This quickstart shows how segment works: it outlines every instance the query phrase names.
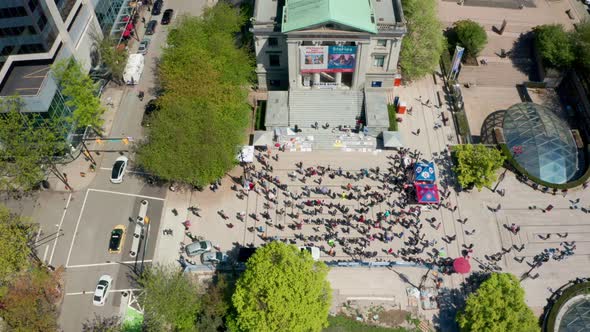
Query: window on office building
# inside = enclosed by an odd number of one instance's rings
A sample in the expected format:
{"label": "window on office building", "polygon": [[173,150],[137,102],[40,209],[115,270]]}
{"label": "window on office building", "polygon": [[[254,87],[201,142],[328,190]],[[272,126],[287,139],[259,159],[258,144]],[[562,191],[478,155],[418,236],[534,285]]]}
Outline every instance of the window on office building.
{"label": "window on office building", "polygon": [[377,42],[377,46],[380,47],[386,47],[387,43],[387,40],[383,39],[378,39]]}
{"label": "window on office building", "polygon": [[278,44],[278,39],[276,38],[268,38],[268,46],[271,47],[276,47]]}
{"label": "window on office building", "polygon": [[376,67],[384,67],[385,57],[385,55],[375,55],[373,59],[373,66]]}
{"label": "window on office building", "polygon": [[38,0],[29,0],[28,5],[28,6],[32,13],[33,12],[34,12],[37,7],[39,4]]}
{"label": "window on office building", "polygon": [[42,31],[46,25],[48,20],[47,19],[47,18],[43,13],[38,20],[37,23],[37,24],[40,30]]}
{"label": "window on office building", "polygon": [[276,67],[280,66],[280,55],[278,54],[269,54],[269,65],[272,67]]}

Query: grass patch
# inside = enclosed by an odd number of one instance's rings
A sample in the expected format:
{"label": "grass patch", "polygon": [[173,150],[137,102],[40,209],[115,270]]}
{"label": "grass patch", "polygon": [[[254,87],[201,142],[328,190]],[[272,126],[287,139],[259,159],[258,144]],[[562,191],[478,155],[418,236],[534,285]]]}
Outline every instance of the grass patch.
{"label": "grass patch", "polygon": [[398,129],[397,115],[396,108],[393,104],[388,104],[387,106],[389,118],[389,131],[397,131]]}
{"label": "grass patch", "polygon": [[459,134],[462,136],[466,136],[470,135],[470,130],[467,117],[465,112],[464,111],[460,111],[456,113],[456,115],[458,124]]}
{"label": "grass patch", "polygon": [[267,101],[265,100],[259,100],[256,108],[255,119],[255,130],[266,130],[265,125],[264,126],[265,122],[266,109]]}
{"label": "grass patch", "polygon": [[344,315],[339,315],[335,316],[329,316],[328,320],[330,325],[328,328],[323,329],[323,332],[389,332],[409,332],[410,330],[403,328],[391,328],[376,326],[362,322],[356,321],[355,319],[348,317]]}

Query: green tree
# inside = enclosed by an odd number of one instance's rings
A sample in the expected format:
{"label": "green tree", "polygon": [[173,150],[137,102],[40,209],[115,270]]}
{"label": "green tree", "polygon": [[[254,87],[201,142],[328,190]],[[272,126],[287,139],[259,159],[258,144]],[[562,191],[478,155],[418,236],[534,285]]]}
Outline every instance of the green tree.
{"label": "green tree", "polygon": [[581,67],[590,72],[590,21],[586,20],[578,25],[576,29],[573,33],[573,37],[572,38],[574,46],[576,57],[576,61]]}
{"label": "green tree", "polygon": [[436,69],[445,46],[445,41],[442,31],[442,26],[437,17],[436,12],[436,0],[402,0],[407,26],[408,33],[403,40],[400,55],[400,65],[405,79],[412,80],[421,78],[431,73]]}
{"label": "green tree", "polygon": [[102,115],[105,110],[100,103],[100,99],[96,94],[96,85],[78,62],[73,57],[67,59],[59,60],[52,65],[52,71],[55,78],[62,89],[62,93],[66,98],[66,105],[72,108],[73,112],[71,120],[77,128],[82,128],[90,126],[100,132],[103,122]]}
{"label": "green tree", "polygon": [[45,177],[46,169],[51,168],[55,156],[64,152],[66,148],[64,139],[65,135],[65,126],[56,119],[43,119],[39,114],[26,112],[23,108],[22,100],[16,97],[0,99],[0,108],[4,113],[0,120],[0,141],[3,145],[0,149],[0,190],[18,193],[28,192],[36,187]]}
{"label": "green tree", "polygon": [[457,314],[457,318],[461,331],[517,332],[525,332],[540,331],[537,320],[531,309],[526,304],[524,298],[524,291],[520,285],[519,281],[514,275],[506,273],[495,273],[490,276],[489,279],[483,282],[476,292],[470,295],[467,300],[465,309]]}
{"label": "green tree", "polygon": [[0,285],[11,277],[26,269],[29,265],[29,257],[31,254],[31,249],[29,245],[30,239],[35,229],[32,223],[27,219],[11,213],[9,209],[0,204]]}
{"label": "green tree", "polygon": [[57,317],[58,311],[56,305],[62,295],[59,283],[63,270],[59,269],[55,272],[49,272],[46,268],[34,266],[27,273],[23,273],[11,280],[6,292],[0,300],[0,314],[9,326],[11,331],[23,332],[38,331],[58,331]]}
{"label": "green tree", "polygon": [[210,332],[225,331],[224,319],[229,311],[231,304],[231,297],[233,289],[232,285],[227,280],[223,275],[218,273],[215,279],[205,290],[201,297],[201,309],[198,314],[197,323],[197,330],[200,332]]}
{"label": "green tree", "polygon": [[151,331],[190,331],[195,330],[197,317],[200,307],[198,287],[195,282],[191,280],[183,273],[174,267],[154,265],[146,269],[138,281],[143,290],[139,299],[144,309],[144,325]]}
{"label": "green tree", "polygon": [[573,63],[576,57],[571,37],[564,29],[563,25],[559,24],[537,26],[533,29],[538,48],[543,61],[549,66],[557,68],[567,68]]}
{"label": "green tree", "polygon": [[306,252],[300,252],[295,246],[287,245],[277,241],[260,248],[256,252],[248,261],[246,270],[237,283],[235,292],[232,299],[235,312],[229,319],[228,324],[233,331],[254,331],[258,332],[273,331],[319,331],[328,325],[328,315],[331,302],[331,290],[326,277],[329,269],[323,262],[314,262],[310,254]]}
{"label": "green tree", "polygon": [[471,145],[473,144],[455,145],[454,150],[457,163],[453,170],[457,173],[459,184],[463,187],[468,187],[473,185],[480,190],[485,186],[490,187],[497,178],[496,173],[499,168],[502,167],[505,157],[499,150],[487,147],[481,144]]}
{"label": "green tree", "polygon": [[487,35],[483,27],[479,24],[471,20],[462,20],[454,23],[454,29],[457,36],[458,41],[465,49],[466,55],[473,57],[477,57],[483,49],[487,43]]}
{"label": "green tree", "polygon": [[238,146],[245,142],[245,134],[251,109],[246,102],[247,94],[246,88],[253,77],[253,62],[246,49],[235,47],[235,35],[246,20],[232,7],[224,3],[220,3],[214,7],[205,10],[202,17],[185,17],[179,20],[177,27],[169,32],[168,41],[169,48],[165,49],[159,69],[160,82],[164,92],[159,99],[160,110],[154,114],[146,142],[139,147],[136,160],[147,170],[166,180],[174,181],[203,186],[221,177],[234,166]]}
{"label": "green tree", "polygon": [[123,83],[123,75],[127,60],[128,56],[128,52],[123,48],[117,48],[116,44],[112,39],[108,37],[102,38],[97,38],[98,47],[98,51],[100,55],[101,61],[106,67],[110,71],[112,80],[116,83],[120,85]]}

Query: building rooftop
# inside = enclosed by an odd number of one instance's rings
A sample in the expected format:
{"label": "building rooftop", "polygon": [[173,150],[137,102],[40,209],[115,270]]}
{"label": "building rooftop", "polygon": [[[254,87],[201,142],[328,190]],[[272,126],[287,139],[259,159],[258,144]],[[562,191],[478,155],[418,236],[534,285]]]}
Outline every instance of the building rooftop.
{"label": "building rooftop", "polygon": [[377,29],[373,9],[370,0],[286,0],[286,4],[283,8],[282,27],[282,32],[286,32],[298,30],[317,25],[329,23],[335,23],[371,33],[376,33]]}
{"label": "building rooftop", "polygon": [[15,95],[28,96],[37,95],[43,83],[49,72],[53,60],[44,60],[42,61],[34,61],[18,62],[14,64],[5,77],[3,84],[0,87],[0,96],[10,96]]}

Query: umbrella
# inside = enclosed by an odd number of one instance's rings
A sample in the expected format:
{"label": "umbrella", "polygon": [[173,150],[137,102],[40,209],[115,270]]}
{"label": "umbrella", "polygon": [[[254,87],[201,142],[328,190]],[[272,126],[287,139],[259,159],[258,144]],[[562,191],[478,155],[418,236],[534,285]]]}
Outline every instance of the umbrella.
{"label": "umbrella", "polygon": [[255,131],[253,137],[253,141],[252,145],[257,146],[263,146],[272,145],[274,140],[274,132],[270,131]]}
{"label": "umbrella", "polygon": [[418,203],[425,204],[435,204],[440,202],[439,192],[436,184],[426,183],[416,183],[415,186],[417,197]]}
{"label": "umbrella", "polygon": [[327,194],[329,190],[326,186],[322,186],[320,190],[322,194]]}
{"label": "umbrella", "polygon": [[469,261],[469,260],[463,257],[461,257],[454,260],[453,265],[454,270],[458,273],[465,274],[469,272],[471,268]]}

